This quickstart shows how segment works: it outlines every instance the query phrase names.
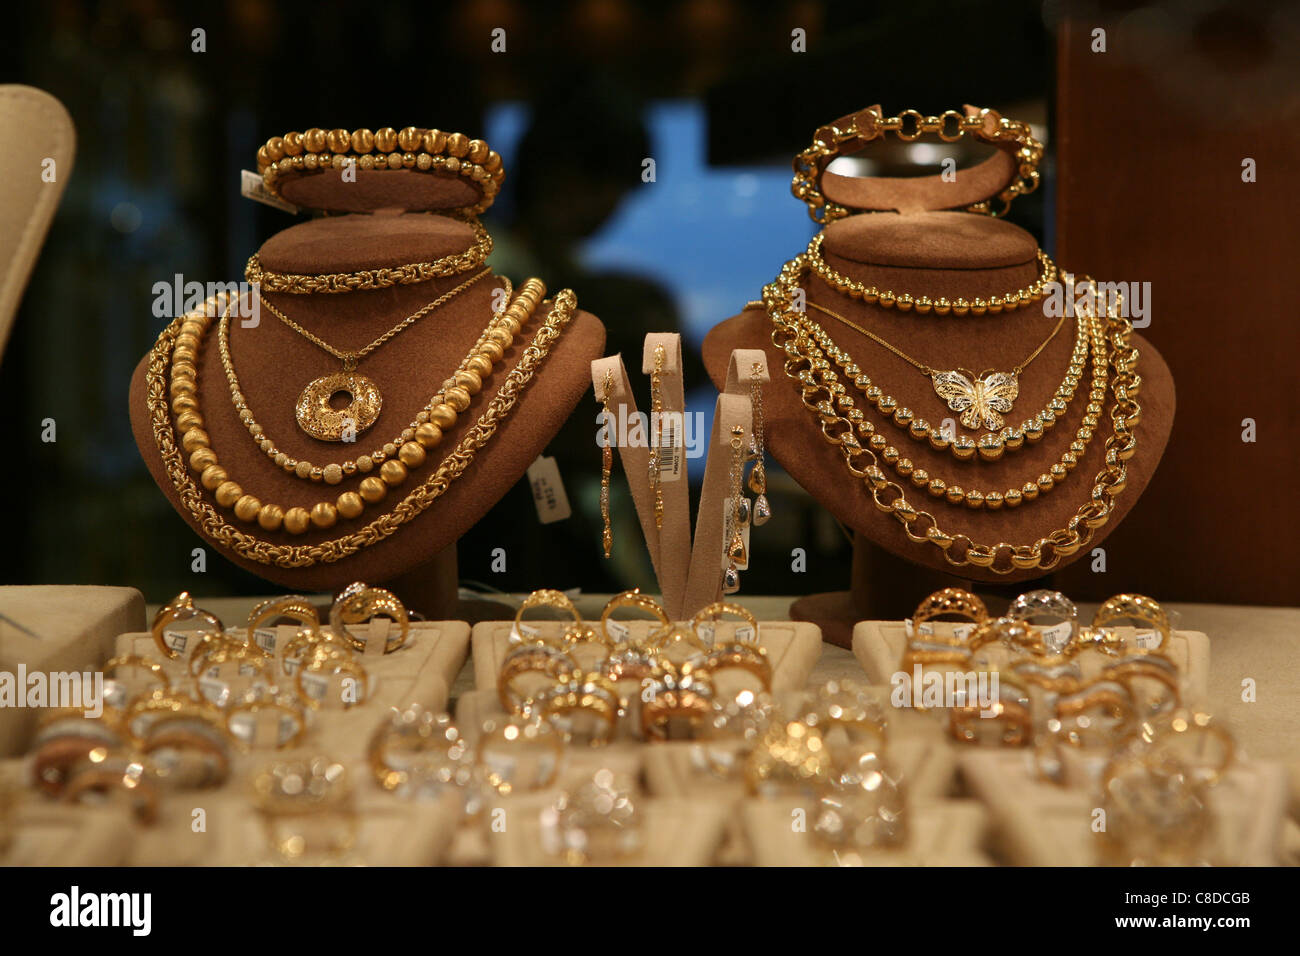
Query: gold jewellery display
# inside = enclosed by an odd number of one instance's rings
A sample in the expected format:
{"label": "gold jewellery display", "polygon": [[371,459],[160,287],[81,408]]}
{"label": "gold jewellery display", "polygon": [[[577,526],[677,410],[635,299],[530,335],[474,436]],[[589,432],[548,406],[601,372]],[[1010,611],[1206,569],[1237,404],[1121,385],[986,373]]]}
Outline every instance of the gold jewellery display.
{"label": "gold jewellery display", "polygon": [[475,187],[482,195],[479,201],[456,211],[466,215],[477,215],[490,205],[498,192],[505,175],[500,156],[483,141],[435,129],[407,127],[399,131],[391,128],[324,131],[316,127],[301,133],[294,131],[270,139],[257,152],[258,169],[269,192],[280,197],[283,181],[331,169],[340,172],[353,162],[360,171],[410,171],[458,176]]}
{"label": "gold jewellery display", "polygon": [[612,472],[614,435],[616,426],[614,417],[610,409],[609,402],[613,387],[613,373],[607,369],[605,376],[601,395],[602,413],[607,435],[606,441],[602,444],[600,500],[600,507],[602,519],[602,545],[605,559],[611,558],[613,540],[610,513],[610,481]]}
{"label": "gold jewellery display", "polygon": [[[510,644],[498,674],[498,695],[503,706],[514,715],[551,724],[565,740],[581,740],[599,746],[615,737],[623,717],[640,713],[630,732],[647,740],[667,739],[671,728],[685,724],[699,732],[730,699],[715,693],[719,673],[747,674],[737,693],[749,694],[769,692],[773,672],[754,616],[741,607],[720,602],[705,608],[687,624],[675,625],[655,600],[635,590],[622,592],[608,601],[596,626],[585,624],[575,606],[563,592],[544,590],[531,593],[520,605],[510,637]],[[614,613],[626,607],[650,614],[653,619],[634,629],[629,623],[615,620]],[[563,622],[524,622],[525,613],[538,608],[549,608],[562,614]],[[741,619],[726,635],[717,620],[725,615]]]}

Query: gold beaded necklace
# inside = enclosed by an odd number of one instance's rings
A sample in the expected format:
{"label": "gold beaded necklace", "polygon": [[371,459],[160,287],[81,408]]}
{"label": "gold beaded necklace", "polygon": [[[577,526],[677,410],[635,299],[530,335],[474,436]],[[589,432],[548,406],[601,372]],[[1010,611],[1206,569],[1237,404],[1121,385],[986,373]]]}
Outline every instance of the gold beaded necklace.
{"label": "gold beaded necklace", "polygon": [[[489,324],[454,373],[442,385],[440,390],[401,433],[380,448],[347,461],[319,466],[305,459],[297,459],[281,451],[257,421],[248,405],[234,367],[229,345],[229,319],[231,310],[228,306],[218,327],[218,345],[223,368],[230,387],[231,398],[242,423],[263,452],[285,471],[300,478],[333,485],[358,473],[366,473],[398,454],[402,446],[416,438],[425,448],[433,448],[442,440],[442,427],[468,406],[470,396],[477,394],[510,343],[496,328],[501,327],[514,336],[519,330],[517,322],[503,322],[504,308],[497,313],[498,322]],[[513,286],[508,278],[503,278],[504,303],[513,296]]]}

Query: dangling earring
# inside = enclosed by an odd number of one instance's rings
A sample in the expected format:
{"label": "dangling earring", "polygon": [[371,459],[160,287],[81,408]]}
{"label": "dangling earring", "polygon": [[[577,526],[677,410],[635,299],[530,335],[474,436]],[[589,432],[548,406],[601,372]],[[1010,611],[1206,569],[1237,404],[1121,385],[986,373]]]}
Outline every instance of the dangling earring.
{"label": "dangling earring", "polygon": [[662,390],[662,374],[665,358],[665,347],[661,345],[656,347],[654,365],[651,376],[651,449],[649,461],[649,480],[654,496],[654,503],[656,528],[662,528],[664,513],[664,501],[661,477],[661,451],[660,447],[663,403]]}
{"label": "dangling earring", "polygon": [[753,422],[750,451],[754,458],[754,464],[748,479],[748,486],[756,496],[753,508],[753,524],[758,527],[764,524],[771,518],[771,509],[766,494],[764,419],[761,382],[758,376],[762,367],[756,362],[752,367],[751,388],[751,398]]}
{"label": "dangling earring", "polygon": [[614,421],[609,405],[613,381],[612,371],[606,370],[602,400],[604,422],[607,430],[607,436],[602,448],[602,466],[600,500],[600,505],[603,524],[602,540],[605,558],[610,559],[612,551],[612,529],[610,515],[610,483],[613,459],[613,435]]}
{"label": "dangling earring", "polygon": [[724,573],[722,590],[724,594],[732,594],[739,590],[739,571],[737,565],[746,562],[747,558],[742,532],[741,511],[740,501],[743,497],[742,481],[744,458],[742,434],[744,429],[740,426],[734,426],[731,446],[733,455],[730,474],[731,493],[730,508],[725,535],[728,563]]}

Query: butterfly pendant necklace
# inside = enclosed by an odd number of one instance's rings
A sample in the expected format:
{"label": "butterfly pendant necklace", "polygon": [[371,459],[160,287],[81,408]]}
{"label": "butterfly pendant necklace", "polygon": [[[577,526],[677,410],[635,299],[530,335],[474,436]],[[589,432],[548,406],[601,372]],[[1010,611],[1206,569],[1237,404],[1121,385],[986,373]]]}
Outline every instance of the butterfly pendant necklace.
{"label": "butterfly pendant necklace", "polygon": [[1010,412],[1019,393],[1018,377],[1058,334],[1066,319],[1064,314],[1044,341],[1024,360],[1007,372],[988,369],[978,375],[968,369],[937,370],[920,362],[874,333],[824,306],[808,301],[808,306],[824,313],[866,336],[915,367],[931,379],[936,394],[947,403],[948,409],[958,413],[961,424],[971,430],[999,431],[1005,424],[1004,415]]}

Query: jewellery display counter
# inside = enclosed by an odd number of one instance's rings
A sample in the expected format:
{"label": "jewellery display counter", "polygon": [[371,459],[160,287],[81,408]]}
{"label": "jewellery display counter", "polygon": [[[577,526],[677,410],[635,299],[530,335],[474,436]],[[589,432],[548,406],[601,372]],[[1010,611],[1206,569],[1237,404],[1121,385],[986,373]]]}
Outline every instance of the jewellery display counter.
{"label": "jewellery display counter", "polygon": [[[999,214],[1038,184],[1042,147],[1026,124],[980,108],[888,116],[876,105],[821,127],[794,161],[793,191],[821,229],[740,314],[715,326],[702,349],[718,394],[696,495],[675,419],[687,411],[682,336],[650,332],[640,361],[650,392],[647,439],[627,442],[614,424],[640,415],[624,357],[604,354],[604,326],[578,307],[582,289],[548,290],[543,277],[512,279],[486,265],[495,241],[480,220],[505,179],[502,158],[483,141],[431,128],[305,130],[271,138],[257,152],[259,196],[317,216],[271,236],[246,263],[247,288],[221,290],[171,319],[135,371],[128,400],[133,433],[152,478],[205,546],[289,594],[253,601],[181,593],[144,616],[142,595],[128,589],[6,589],[0,663],[36,670],[82,671],[103,681],[97,707],[59,705],[0,722],[0,861],[12,865],[742,865],[746,866],[1269,865],[1294,862],[1300,846],[1292,805],[1293,745],[1276,727],[1297,688],[1295,670],[1270,665],[1296,614],[1174,606],[1122,589],[1094,607],[1032,580],[1083,557],[1132,509],[1151,479],[1173,427],[1173,376],[1103,280],[1069,272]],[[601,533],[592,552],[641,545],[616,538],[610,512],[618,457],[657,585],[600,595],[549,588],[499,596],[500,620],[461,619],[454,546],[521,478],[585,397],[598,407]],[[850,598],[756,596],[742,591],[754,539],[771,517],[767,449],[792,478],[859,538],[940,587],[901,614],[855,614],[875,584],[860,572]],[[951,178],[854,178],[830,167],[889,138],[922,138],[982,143],[991,156]]]}

